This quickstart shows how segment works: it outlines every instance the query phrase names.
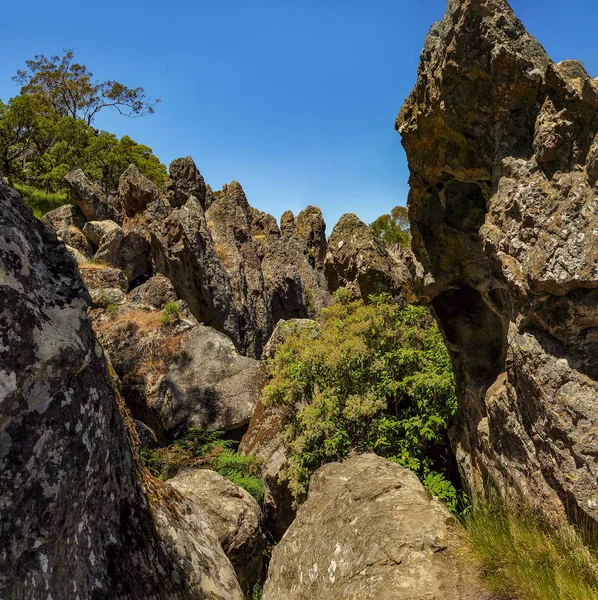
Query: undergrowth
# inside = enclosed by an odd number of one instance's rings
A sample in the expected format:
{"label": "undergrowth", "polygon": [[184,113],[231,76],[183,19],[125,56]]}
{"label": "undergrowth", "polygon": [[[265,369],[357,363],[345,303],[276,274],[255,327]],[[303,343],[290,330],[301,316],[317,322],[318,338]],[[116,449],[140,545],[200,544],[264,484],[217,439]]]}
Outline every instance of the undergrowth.
{"label": "undergrowth", "polygon": [[15,183],[14,187],[19,193],[24,201],[33,211],[35,216],[39,219],[46,213],[59,207],[67,203],[68,201],[67,195],[62,193],[50,193],[25,185]]}
{"label": "undergrowth", "polygon": [[598,596],[598,563],[595,550],[585,545],[579,531],[568,525],[555,526],[539,513],[524,507],[508,508],[493,494],[489,500],[475,502],[465,517],[465,526],[475,554],[480,561],[485,582],[498,600],[595,600]]}
{"label": "undergrowth", "polygon": [[352,301],[349,292],[341,289],[336,294],[336,303],[324,311],[316,337],[312,331],[298,331],[278,345],[275,357],[268,362],[271,379],[264,391],[265,403],[282,408],[289,465],[284,473],[297,504],[306,497],[310,476],[324,463],[344,459],[353,452],[374,452],[416,472],[431,492],[445,501],[452,510],[457,510],[457,492],[447,477],[449,457],[446,431],[457,404],[455,383],[449,356],[435,321],[425,308],[414,306],[401,307],[393,303],[389,295],[370,297],[370,302]]}
{"label": "undergrowth", "polygon": [[209,432],[197,429],[190,429],[185,436],[177,440],[170,446],[153,450],[145,448],[141,452],[141,457],[145,465],[152,474],[159,479],[166,480],[172,478],[181,470],[185,468],[204,468],[214,470],[249,492],[259,504],[262,500],[264,495],[264,485],[260,477],[261,463],[255,456],[241,456],[234,449],[238,443],[232,440],[224,439],[224,432]]}

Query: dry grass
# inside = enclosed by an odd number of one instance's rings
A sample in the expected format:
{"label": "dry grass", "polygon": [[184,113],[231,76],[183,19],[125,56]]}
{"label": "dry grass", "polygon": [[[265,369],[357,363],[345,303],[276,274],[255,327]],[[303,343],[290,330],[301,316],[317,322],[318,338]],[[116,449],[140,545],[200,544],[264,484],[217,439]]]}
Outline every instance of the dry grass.
{"label": "dry grass", "polygon": [[217,255],[220,259],[226,268],[231,268],[234,266],[234,262],[233,258],[232,253],[229,247],[225,244],[215,243],[215,251]]}
{"label": "dry grass", "polygon": [[505,507],[496,496],[476,505],[466,519],[466,528],[475,554],[482,564],[485,581],[498,600],[595,600],[598,596],[598,563],[594,551],[583,543],[580,533],[568,524],[556,526],[547,522],[545,518],[524,507]]}

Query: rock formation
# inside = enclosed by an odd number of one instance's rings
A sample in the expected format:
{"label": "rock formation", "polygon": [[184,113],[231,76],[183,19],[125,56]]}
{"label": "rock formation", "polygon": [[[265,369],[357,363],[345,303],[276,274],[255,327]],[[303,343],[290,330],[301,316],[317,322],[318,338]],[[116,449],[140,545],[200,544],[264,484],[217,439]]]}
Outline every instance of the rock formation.
{"label": "rock formation", "polygon": [[[239,356],[230,338],[210,327],[199,325],[182,302],[176,302],[178,314],[171,317],[158,309],[168,302],[176,301],[176,296],[166,277],[156,276],[137,288],[107,315],[102,309],[91,312],[95,333],[108,354],[120,381],[121,390],[134,416],[152,428],[164,442],[184,435],[189,428],[230,431],[247,427],[257,403],[265,380],[264,366],[253,358]],[[150,306],[161,301],[160,306]]]}
{"label": "rock formation", "polygon": [[[355,218],[343,219],[333,232],[334,247],[331,252],[325,236],[326,227],[320,209],[309,206],[296,217],[289,211],[282,215],[280,229],[273,217],[251,207],[240,184],[234,181],[215,193],[209,188],[190,157],[172,161],[169,178],[162,193],[132,165],[122,174],[117,195],[104,197],[80,170],[70,173],[66,179],[75,206],[54,210],[43,218],[64,242],[79,252],[78,260],[120,269],[126,278],[126,291],[131,291],[158,273],[170,280],[178,297],[185,302],[197,320],[226,334],[241,354],[258,359],[275,326],[280,320],[314,318],[331,302],[330,292],[345,284],[358,296],[385,291],[402,296],[411,277],[405,266],[377,242],[365,224]],[[111,286],[109,295],[115,299],[120,286]],[[103,291],[99,288],[94,295],[95,302]]]}
{"label": "rock formation", "polygon": [[451,351],[460,389],[460,406],[451,439],[468,487],[480,490],[488,478],[547,510],[580,510],[598,520],[598,471],[595,458],[598,453],[598,266],[598,219],[596,158],[598,154],[598,82],[590,77],[579,62],[569,60],[555,64],[514,15],[505,0],[450,0],[444,20],[432,27],[422,52],[417,83],[396,120],[411,170],[409,205],[419,295],[434,309]]}
{"label": "rock formation", "polygon": [[173,488],[150,477],[136,460],[137,444],[133,423],[112,385],[103,351],[94,337],[87,313],[89,298],[71,255],[52,233],[39,223],[14,190],[0,184],[0,520],[0,597],[40,600],[113,598],[118,600],[207,599],[242,599],[233,569],[203,514]]}
{"label": "rock formation", "polygon": [[312,477],[308,498],[298,511],[297,517],[272,555],[262,600],[325,600],[374,598],[400,600],[411,600],[417,598],[436,598],[446,600],[484,600],[490,597],[479,584],[475,566],[465,554],[463,538],[455,520],[439,501],[433,500],[412,472],[370,453],[354,457],[342,463],[331,463],[320,468]]}
{"label": "rock formation", "polygon": [[367,300],[369,295],[385,292],[404,299],[413,299],[410,285],[412,277],[404,262],[397,260],[375,236],[368,226],[353,214],[345,214],[335,226],[330,237],[324,266],[329,288],[333,292],[342,287],[349,289],[357,297]]}
{"label": "rock formation", "polygon": [[197,507],[206,517],[212,530],[216,535],[223,549],[235,569],[241,587],[247,597],[251,598],[254,586],[262,576],[263,556],[266,549],[266,539],[261,530],[261,508],[249,493],[216,472],[206,469],[184,469],[167,482],[195,503]]}

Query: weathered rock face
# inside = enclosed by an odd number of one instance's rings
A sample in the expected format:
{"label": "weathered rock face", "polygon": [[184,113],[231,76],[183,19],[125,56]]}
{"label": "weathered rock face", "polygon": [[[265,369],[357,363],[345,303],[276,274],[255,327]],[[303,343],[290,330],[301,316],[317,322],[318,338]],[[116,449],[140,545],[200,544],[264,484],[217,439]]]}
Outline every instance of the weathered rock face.
{"label": "weathered rock face", "polygon": [[252,592],[262,573],[264,552],[266,548],[266,539],[261,530],[261,508],[249,493],[216,472],[206,469],[184,469],[167,482],[195,503],[204,514],[235,570],[242,589],[248,598],[252,597]]}
{"label": "weathered rock face", "polygon": [[53,598],[178,599],[240,599],[242,595],[229,562],[208,525],[206,518],[174,489],[150,477],[135,461],[136,439],[130,417],[119,410],[120,400],[112,385],[101,347],[95,340],[87,314],[89,299],[73,258],[52,233],[35,220],[16,192],[0,184],[0,465],[0,597],[43,599]]}
{"label": "weathered rock face", "polygon": [[198,325],[184,304],[179,301],[179,317],[173,317],[171,324],[163,322],[164,315],[149,304],[134,301],[144,298],[147,294],[132,292],[111,317],[99,310],[92,313],[94,328],[102,345],[106,350],[121,382],[121,389],[135,417],[151,427],[164,442],[185,433],[190,428],[231,431],[248,426],[265,381],[264,369],[259,361],[239,355],[230,339],[212,328]]}
{"label": "weathered rock face", "polygon": [[345,214],[335,226],[328,242],[328,250],[325,262],[325,272],[330,291],[335,291],[340,287],[348,288],[356,297],[367,300],[369,295],[385,292],[406,299],[411,299],[411,275],[403,262],[397,260],[377,239],[369,227],[353,214]]}
{"label": "weathered rock face", "polygon": [[90,221],[96,221],[111,220],[120,223],[122,220],[116,208],[105,198],[101,194],[97,186],[88,179],[80,168],[68,174],[65,179],[70,191],[72,201],[79,208],[86,219]]}
{"label": "weathered rock face", "polygon": [[457,374],[461,400],[452,438],[464,478],[471,488],[481,488],[487,477],[547,510],[580,509],[598,520],[598,470],[596,466],[598,410],[598,213],[595,158],[598,152],[598,85],[575,60],[554,64],[516,18],[505,0],[450,0],[444,20],[432,28],[422,52],[417,84],[399,115],[397,124],[411,169],[409,207],[420,296],[433,307],[447,339]]}
{"label": "weathered rock face", "polygon": [[172,434],[192,427],[212,431],[220,430],[227,431],[239,429],[248,425],[265,382],[265,373],[259,361],[238,355],[231,340],[227,336],[209,327],[197,326],[182,334],[177,351],[167,372],[150,386],[146,399],[148,408],[158,415],[165,430]]}
{"label": "weathered rock face", "polygon": [[482,600],[490,597],[479,584],[473,563],[465,556],[463,539],[455,520],[439,501],[433,500],[412,472],[374,455],[356,456],[342,463],[331,463],[320,468],[312,477],[308,498],[299,510],[296,519],[273,552],[263,596],[263,600],[327,600],[348,599],[413,600],[423,598],[441,598],[445,600]]}

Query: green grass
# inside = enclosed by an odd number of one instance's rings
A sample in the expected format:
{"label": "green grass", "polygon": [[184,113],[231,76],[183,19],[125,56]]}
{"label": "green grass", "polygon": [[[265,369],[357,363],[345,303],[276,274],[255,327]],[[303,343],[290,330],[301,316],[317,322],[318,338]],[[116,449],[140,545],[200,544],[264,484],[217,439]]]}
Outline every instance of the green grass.
{"label": "green grass", "polygon": [[508,509],[495,497],[488,501],[475,503],[465,518],[465,525],[475,554],[481,563],[485,581],[498,600],[595,600],[598,596],[598,564],[594,550],[585,545],[579,532],[569,525],[557,526],[549,524],[545,517],[525,508]]}
{"label": "green grass", "polygon": [[180,313],[178,305],[174,302],[171,301],[166,304],[163,309],[159,320],[162,325],[169,325],[174,322],[178,321],[180,318]]}
{"label": "green grass", "polygon": [[33,211],[35,216],[39,219],[48,212],[68,203],[68,198],[66,194],[60,193],[48,193],[32,187],[20,184],[15,184],[14,187],[19,193],[25,202]]}

